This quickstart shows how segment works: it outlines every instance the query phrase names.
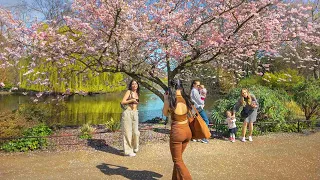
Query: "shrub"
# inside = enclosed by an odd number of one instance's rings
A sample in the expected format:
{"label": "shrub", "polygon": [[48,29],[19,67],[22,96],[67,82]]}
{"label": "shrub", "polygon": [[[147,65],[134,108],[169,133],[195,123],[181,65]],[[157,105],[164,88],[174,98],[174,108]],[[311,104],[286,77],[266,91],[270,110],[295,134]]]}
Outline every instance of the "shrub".
{"label": "shrub", "polygon": [[304,77],[298,74],[298,71],[290,69],[286,69],[288,70],[281,70],[283,71],[273,73],[267,72],[262,76],[260,76],[254,75],[243,79],[238,83],[238,87],[249,87],[257,85],[260,85],[268,87],[272,89],[279,89],[284,90],[288,92],[292,91],[296,84],[303,82],[305,79]]}
{"label": "shrub", "polygon": [[47,139],[43,138],[42,137],[50,135],[52,133],[51,129],[47,126],[43,124],[40,124],[40,125],[30,128],[23,132],[24,137],[19,139],[13,140],[3,144],[1,147],[2,150],[9,152],[15,152],[20,151],[24,152],[26,151],[38,149],[46,147],[48,143],[47,144]]}
{"label": "shrub", "polygon": [[265,74],[262,78],[262,85],[267,86],[273,89],[283,89],[287,91],[292,91],[294,87],[296,84],[304,81],[304,77],[299,75],[298,76],[298,71],[294,70],[288,69],[287,70],[274,73],[265,73]]}
{"label": "shrub", "polygon": [[[262,122],[267,121],[274,122],[274,125],[279,124],[283,124],[288,117],[289,111],[286,106],[284,102],[290,102],[290,98],[285,91],[273,90],[267,87],[259,86],[253,86],[248,90],[255,95],[259,103],[258,115],[257,119]],[[216,102],[212,111],[212,118],[215,122],[217,124],[223,123],[226,120],[225,113],[226,110],[232,110],[234,105],[237,101],[240,95],[241,88],[234,88],[229,94],[223,98],[217,101]],[[237,117],[240,117],[240,110],[237,114]],[[240,118],[236,119],[241,120]]]}
{"label": "shrub", "polygon": [[[251,93],[255,95],[259,102],[258,119],[261,121],[279,121],[284,122],[285,116],[288,112],[287,108],[285,106],[284,102],[289,100],[285,93],[280,91],[272,90],[266,87],[260,86],[254,86],[249,89]],[[225,110],[232,110],[240,95],[241,88],[235,88],[224,98],[217,101],[216,102],[212,111],[212,118],[217,122],[223,122],[225,118]],[[239,110],[238,115],[240,114]]]}
{"label": "shrub", "polygon": [[310,81],[305,81],[296,85],[294,89],[295,95],[294,93],[294,98],[298,104],[302,107],[305,113],[305,117],[307,121],[308,120],[314,116],[319,113],[320,109],[320,80],[308,80]]}
{"label": "shrub", "polygon": [[95,129],[89,124],[87,123],[85,124],[83,124],[80,130],[80,133],[79,138],[84,139],[92,139],[92,135]]}
{"label": "shrub", "polygon": [[28,121],[18,113],[10,111],[4,111],[0,112],[0,138],[4,138],[17,137],[22,136],[23,130],[27,128],[29,128],[35,125],[33,122]]}
{"label": "shrub", "polygon": [[105,127],[111,131],[114,132],[120,129],[121,125],[121,123],[120,119],[116,120],[112,117],[111,116],[110,120],[105,123]]}
{"label": "shrub", "polygon": [[252,76],[241,79],[241,80],[238,84],[239,87],[248,87],[256,85],[262,85],[263,83],[262,77],[261,76],[253,75]]}
{"label": "shrub", "polygon": [[286,102],[285,101],[285,106],[288,110],[288,114],[286,119],[288,120],[292,120],[303,119],[304,115],[304,113],[300,107],[295,101],[291,100]]}

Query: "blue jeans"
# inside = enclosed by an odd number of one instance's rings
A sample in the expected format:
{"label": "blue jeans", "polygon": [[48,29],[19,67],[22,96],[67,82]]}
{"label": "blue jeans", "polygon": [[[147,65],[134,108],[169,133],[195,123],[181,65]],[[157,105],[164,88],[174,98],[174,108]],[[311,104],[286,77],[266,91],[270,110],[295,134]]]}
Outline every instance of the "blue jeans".
{"label": "blue jeans", "polygon": [[205,111],[206,110],[200,109],[197,108],[198,111],[201,116],[207,125],[208,127],[209,123],[209,120]]}

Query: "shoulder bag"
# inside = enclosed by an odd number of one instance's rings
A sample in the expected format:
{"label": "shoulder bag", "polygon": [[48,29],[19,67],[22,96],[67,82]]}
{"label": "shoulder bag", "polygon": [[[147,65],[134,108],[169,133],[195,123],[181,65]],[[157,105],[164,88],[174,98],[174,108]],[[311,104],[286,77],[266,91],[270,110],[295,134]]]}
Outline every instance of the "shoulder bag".
{"label": "shoulder bag", "polygon": [[205,122],[197,110],[194,106],[192,106],[192,110],[189,111],[188,114],[189,125],[192,133],[192,138],[195,139],[204,139],[202,138],[209,139],[211,136],[211,134],[209,129]]}

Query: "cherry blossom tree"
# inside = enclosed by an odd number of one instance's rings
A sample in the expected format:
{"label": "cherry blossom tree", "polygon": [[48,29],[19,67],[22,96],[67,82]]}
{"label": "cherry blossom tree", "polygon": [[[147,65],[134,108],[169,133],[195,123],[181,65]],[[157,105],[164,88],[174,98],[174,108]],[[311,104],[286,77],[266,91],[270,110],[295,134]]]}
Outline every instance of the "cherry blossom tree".
{"label": "cherry blossom tree", "polygon": [[[312,76],[318,80],[320,77],[320,48],[319,44],[315,44],[306,42],[300,43],[290,43],[280,49],[280,53],[287,65],[283,67],[297,68],[300,73],[306,76]],[[315,24],[320,24],[320,0],[310,0],[308,1],[295,1],[291,6],[298,8],[299,4],[302,5],[309,5],[311,9],[310,8],[309,14],[310,12],[310,17],[309,21]],[[304,18],[299,20],[304,21]],[[319,32],[313,32],[316,34]],[[319,29],[316,30],[319,31]]]}
{"label": "cherry blossom tree", "polygon": [[[72,5],[73,16],[63,16],[64,25],[57,25],[57,21],[45,22],[35,22],[29,27],[20,25],[17,20],[11,20],[7,27],[14,27],[9,30],[14,31],[12,36],[8,37],[8,42],[11,46],[1,53],[2,66],[11,64],[9,60],[18,61],[23,56],[31,57],[29,68],[31,72],[45,80],[45,73],[34,72],[35,67],[44,64],[53,64],[63,72],[72,72],[76,71],[84,73],[89,69],[97,73],[112,72],[121,72],[137,80],[145,87],[163,99],[161,91],[168,89],[163,78],[169,80],[175,77],[181,77],[183,70],[207,63],[219,62],[222,68],[229,68],[232,59],[241,60],[251,57],[257,52],[262,51],[266,52],[270,55],[276,54],[283,44],[310,43],[319,46],[320,38],[319,30],[320,25],[312,20],[310,12],[313,8],[302,4],[294,6],[287,2],[278,0],[262,0],[258,1],[234,0],[162,0],[155,1],[143,0],[129,1],[125,0],[75,0]],[[8,15],[1,13],[1,19],[8,18]]]}
{"label": "cherry blossom tree", "polygon": [[46,20],[48,20],[61,19],[63,15],[67,15],[70,11],[71,10],[70,7],[71,2],[68,0],[33,0],[33,2],[29,2],[25,1],[25,3],[30,11],[34,11],[39,13],[43,15]]}

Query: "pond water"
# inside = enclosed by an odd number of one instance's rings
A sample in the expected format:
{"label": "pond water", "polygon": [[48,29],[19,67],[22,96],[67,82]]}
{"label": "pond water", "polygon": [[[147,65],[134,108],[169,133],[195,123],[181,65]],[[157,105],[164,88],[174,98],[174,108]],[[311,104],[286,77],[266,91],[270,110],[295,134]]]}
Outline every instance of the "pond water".
{"label": "pond water", "polygon": [[[89,96],[74,95],[67,98],[62,109],[56,114],[52,114],[52,118],[46,122],[51,125],[71,126],[76,125],[81,125],[86,123],[95,124],[102,124],[108,121],[112,118],[116,119],[120,119],[122,110],[119,104],[125,92],[119,93],[96,94]],[[140,95],[139,114],[139,121],[144,122],[153,118],[158,117],[165,118],[162,114],[162,109],[163,103],[160,98],[149,91],[143,90]],[[21,107],[28,108],[28,106],[34,104],[31,99],[36,97],[20,95],[10,95],[0,94],[0,111],[9,110],[16,110]],[[40,98],[37,103],[37,107],[42,110],[48,112],[55,113],[58,106],[53,105],[49,106],[44,103],[45,100],[50,102],[53,97],[48,98]],[[214,101],[207,98],[205,110],[210,110]]]}

